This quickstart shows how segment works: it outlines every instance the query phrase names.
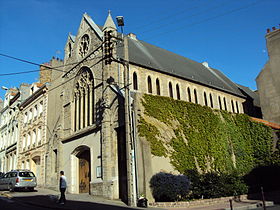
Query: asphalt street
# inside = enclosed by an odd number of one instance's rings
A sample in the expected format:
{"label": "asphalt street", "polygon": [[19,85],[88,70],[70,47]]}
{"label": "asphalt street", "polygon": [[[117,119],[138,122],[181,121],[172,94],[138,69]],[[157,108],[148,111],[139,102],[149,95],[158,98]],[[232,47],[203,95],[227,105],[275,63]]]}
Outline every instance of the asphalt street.
{"label": "asphalt street", "polygon": [[6,197],[0,196],[0,209],[3,210],[13,210],[17,209],[24,210],[34,209],[39,210],[46,210],[46,208],[42,207],[40,207],[23,203]]}
{"label": "asphalt street", "polygon": [[66,194],[67,202],[63,205],[57,203],[57,199],[59,194],[59,192],[47,190],[48,189],[39,189],[41,190],[32,192],[26,191],[12,192],[12,193],[5,191],[0,191],[0,210],[13,210],[18,209],[23,210],[32,209],[36,210],[57,209],[82,210],[92,209],[103,210],[118,210],[137,209],[141,208],[137,208],[129,207],[125,204],[120,201],[110,200],[105,199],[100,197],[94,197],[87,194],[75,194],[77,195],[70,194]]}
{"label": "asphalt street", "polygon": [[[35,210],[58,209],[85,210],[89,209],[112,210],[140,209],[144,208],[137,208],[129,207],[125,204],[119,200],[109,200],[102,197],[94,196],[86,194],[66,194],[67,201],[65,205],[61,205],[56,202],[59,196],[59,192],[47,189],[39,188],[38,191],[31,192],[27,191],[14,192],[0,191],[0,210],[13,210],[17,209],[24,210]],[[194,207],[180,208],[164,208],[170,210],[216,210],[229,209],[228,205],[224,203],[219,203],[209,206]],[[254,201],[245,201],[237,205],[239,203],[235,203],[234,210],[243,210],[248,209],[263,210],[263,208],[258,208],[250,206],[250,209],[248,205]],[[275,206],[267,206],[267,210],[280,210],[279,201],[278,201]],[[155,210],[161,208],[147,208]]]}

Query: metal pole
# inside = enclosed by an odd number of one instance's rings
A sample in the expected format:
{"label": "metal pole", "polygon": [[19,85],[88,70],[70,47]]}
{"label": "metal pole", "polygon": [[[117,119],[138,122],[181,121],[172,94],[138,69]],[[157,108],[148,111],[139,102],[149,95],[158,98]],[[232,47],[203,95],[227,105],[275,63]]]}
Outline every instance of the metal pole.
{"label": "metal pole", "polygon": [[135,197],[134,192],[133,180],[134,180],[133,174],[134,174],[133,170],[132,155],[133,149],[132,151],[133,146],[131,140],[131,134],[130,113],[129,86],[129,65],[128,58],[129,60],[128,53],[128,41],[126,36],[124,36],[124,77],[125,97],[125,104],[124,102],[125,110],[125,128],[126,146],[127,166],[127,184],[128,201],[128,205],[131,206],[135,206],[136,204],[134,197]]}
{"label": "metal pole", "polygon": [[262,201],[263,205],[263,209],[266,210],[265,199],[263,189],[263,187],[261,187]]}
{"label": "metal pole", "polygon": [[229,199],[230,205],[230,210],[234,210],[233,209],[232,199]]}

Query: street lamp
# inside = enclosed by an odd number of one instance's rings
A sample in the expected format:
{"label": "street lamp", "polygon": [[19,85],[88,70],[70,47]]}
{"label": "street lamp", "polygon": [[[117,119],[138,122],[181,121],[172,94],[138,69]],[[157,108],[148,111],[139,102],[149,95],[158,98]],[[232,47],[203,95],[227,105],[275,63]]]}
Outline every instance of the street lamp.
{"label": "street lamp", "polygon": [[123,32],[124,20],[123,16],[117,16],[116,18],[118,26],[121,27],[122,36],[123,36]]}

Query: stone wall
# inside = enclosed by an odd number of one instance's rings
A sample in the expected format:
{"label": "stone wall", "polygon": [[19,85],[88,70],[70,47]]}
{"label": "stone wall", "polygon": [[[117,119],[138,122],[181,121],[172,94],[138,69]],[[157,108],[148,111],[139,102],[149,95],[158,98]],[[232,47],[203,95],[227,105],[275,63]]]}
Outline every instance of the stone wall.
{"label": "stone wall", "polygon": [[[171,82],[173,90],[173,98],[178,99],[176,88],[177,84],[179,86],[180,94],[180,100],[189,101],[187,88],[190,88],[191,96],[191,102],[195,103],[194,96],[194,90],[196,89],[197,93],[198,103],[201,105],[205,105],[204,96],[204,91],[207,96],[207,104],[210,108],[210,95],[211,93],[213,104],[213,109],[220,109],[218,98],[220,95],[222,108],[225,111],[225,107],[223,99],[226,98],[226,106],[227,111],[233,112],[238,113],[236,112],[242,113],[244,112],[242,104],[245,100],[245,99],[225,92],[198,84],[185,80],[172,76],[137,66],[131,64],[130,69],[130,83],[133,83],[133,74],[135,71],[137,75],[138,85],[138,90],[133,90],[133,85],[130,86],[131,90],[140,93],[148,93],[148,86],[147,79],[149,75],[151,77],[152,85],[152,94],[157,95],[156,88],[156,79],[159,79],[160,85],[160,96],[169,96],[169,82]],[[233,101],[234,105],[234,111],[232,108],[231,101]]]}
{"label": "stone wall", "polygon": [[[230,198],[231,199],[234,199],[234,197],[230,196],[232,197],[225,197],[209,199],[203,199],[191,201],[170,202],[149,202],[149,206],[153,207],[166,208],[184,208],[202,207],[208,206],[220,203],[229,203]],[[245,200],[247,199],[247,195],[241,195],[237,197],[240,200]]]}

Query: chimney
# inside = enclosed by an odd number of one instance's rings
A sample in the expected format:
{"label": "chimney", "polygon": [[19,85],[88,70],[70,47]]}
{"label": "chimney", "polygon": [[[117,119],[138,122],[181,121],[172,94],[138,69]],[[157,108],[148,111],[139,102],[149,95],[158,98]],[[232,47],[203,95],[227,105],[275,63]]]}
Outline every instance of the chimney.
{"label": "chimney", "polygon": [[202,64],[207,68],[209,68],[209,66],[208,62],[204,61]]}
{"label": "chimney", "polygon": [[128,37],[129,37],[134,40],[137,40],[136,34],[130,33],[129,32]]}
{"label": "chimney", "polygon": [[267,32],[268,33],[270,33],[270,29],[268,27]]}

